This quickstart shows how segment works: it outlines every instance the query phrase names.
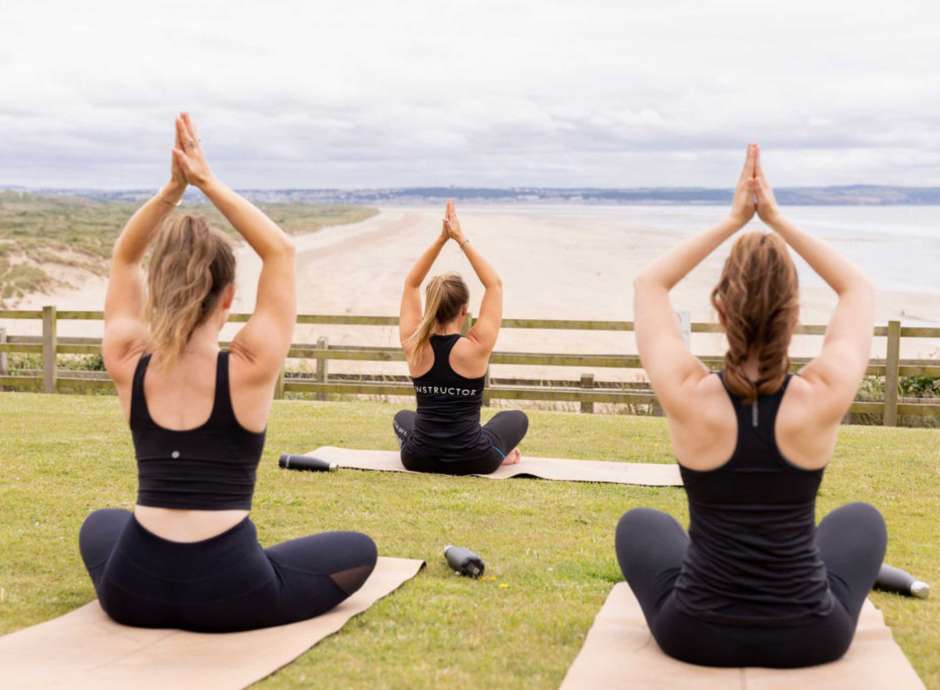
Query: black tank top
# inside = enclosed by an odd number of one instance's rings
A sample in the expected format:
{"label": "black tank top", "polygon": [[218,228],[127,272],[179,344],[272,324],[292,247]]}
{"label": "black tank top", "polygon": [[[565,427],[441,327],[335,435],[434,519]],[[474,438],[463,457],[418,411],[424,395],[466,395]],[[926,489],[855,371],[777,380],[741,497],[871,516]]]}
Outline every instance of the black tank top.
{"label": "black tank top", "polygon": [[780,390],[748,404],[727,389],[736,410],[738,427],[736,447],[728,463],[708,472],[679,467],[688,497],[690,520],[690,541],[674,591],[679,609],[699,619],[718,623],[761,626],[798,625],[830,612],[833,602],[828,586],[827,573],[815,543],[815,500],[824,470],[803,470],[789,463],[779,451],[774,434],[776,415],[790,380],[789,374]]}
{"label": "black tank top", "polygon": [[430,370],[422,376],[413,379],[417,402],[417,416],[413,433],[409,435],[404,450],[413,454],[432,458],[444,462],[454,462],[470,460],[489,454],[491,444],[481,431],[480,420],[485,377],[467,378],[454,371],[449,362],[450,353],[460,338],[460,334],[432,335],[429,342],[434,356],[434,362]]}
{"label": "black tank top", "polygon": [[142,355],[135,370],[132,388],[130,425],[137,458],[139,485],[137,501],[138,505],[166,508],[201,510],[250,509],[257,467],[265,443],[265,432],[256,433],[246,429],[237,421],[232,407],[229,384],[228,352],[220,352],[217,360],[214,404],[209,418],[202,426],[189,430],[170,430],[157,425],[149,413],[144,392],[144,377],[151,358],[150,354]]}

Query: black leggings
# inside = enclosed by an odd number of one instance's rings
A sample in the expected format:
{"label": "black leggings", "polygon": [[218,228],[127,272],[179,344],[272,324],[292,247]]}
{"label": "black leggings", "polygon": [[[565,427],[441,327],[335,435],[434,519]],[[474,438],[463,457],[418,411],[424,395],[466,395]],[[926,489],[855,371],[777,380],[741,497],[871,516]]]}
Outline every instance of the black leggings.
{"label": "black leggings", "polygon": [[633,509],[621,518],[616,530],[616,552],[621,569],[640,605],[653,636],[663,651],[674,658],[694,664],[729,667],[752,666],[788,668],[814,665],[835,660],[843,655],[851,642],[862,605],[876,578],[884,556],[887,538],[884,522],[877,509],[863,503],[853,503],[831,511],[817,527],[816,542],[828,572],[829,587],[837,602],[830,614],[804,625],[784,627],[730,626],[702,621],[678,610],[673,590],[689,539],[682,527],[670,515],[650,509]]}
{"label": "black leggings", "polygon": [[409,435],[413,432],[417,416],[415,411],[403,410],[394,415],[393,428],[402,449],[401,457],[403,465],[410,471],[440,473],[454,475],[487,474],[494,472],[501,464],[506,456],[519,445],[528,430],[528,418],[523,412],[516,410],[499,412],[482,427],[483,432],[489,439],[489,447],[484,455],[457,462],[447,462],[422,454],[410,452],[404,447]]}
{"label": "black leggings", "polygon": [[359,589],[375,567],[377,557],[376,544],[366,535],[353,532],[329,532],[292,540],[264,549],[259,545],[254,525],[248,517],[230,529],[208,540],[192,543],[168,541],[147,530],[127,510],[105,509],[93,512],[83,523],[79,538],[81,554],[103,608],[116,622],[139,627],[164,627],[206,632],[230,632],[280,625],[310,618],[328,611]]}

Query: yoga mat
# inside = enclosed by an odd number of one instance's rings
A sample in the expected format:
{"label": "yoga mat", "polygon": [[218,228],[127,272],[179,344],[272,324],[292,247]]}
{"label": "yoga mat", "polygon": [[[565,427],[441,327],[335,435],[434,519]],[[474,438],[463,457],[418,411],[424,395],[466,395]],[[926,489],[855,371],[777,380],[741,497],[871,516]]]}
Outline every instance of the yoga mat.
{"label": "yoga mat", "polygon": [[716,668],[692,665],[672,659],[663,653],[652,638],[639,605],[627,583],[619,583],[612,590],[588,634],[582,648],[565,677],[560,690],[663,690],[789,690],[793,688],[811,690],[924,690],[923,684],[896,643],[879,610],[869,600],[865,602],[851,647],[843,658],[833,663],[799,669],[737,668]]}
{"label": "yoga mat", "polygon": [[379,557],[376,569],[359,591],[331,611],[315,618],[287,625],[239,633],[208,634],[169,629],[150,629],[126,627],[111,621],[95,601],[58,618],[0,637],[0,687],[4,690],[49,689],[90,690],[125,689],[144,690],[233,690],[243,688],[269,675],[292,661],[327,636],[339,630],[351,617],[360,613],[416,575],[425,562],[418,560]]}
{"label": "yoga mat", "polygon": [[[490,479],[503,479],[515,477],[532,477],[550,480],[612,483],[654,486],[682,486],[681,478],[677,464],[633,463],[606,461],[562,459],[524,456],[519,463],[511,465],[501,465],[494,473],[473,475]],[[337,463],[340,467],[364,470],[410,472],[402,465],[399,451],[390,451],[351,449],[326,446],[315,449],[306,455]]]}

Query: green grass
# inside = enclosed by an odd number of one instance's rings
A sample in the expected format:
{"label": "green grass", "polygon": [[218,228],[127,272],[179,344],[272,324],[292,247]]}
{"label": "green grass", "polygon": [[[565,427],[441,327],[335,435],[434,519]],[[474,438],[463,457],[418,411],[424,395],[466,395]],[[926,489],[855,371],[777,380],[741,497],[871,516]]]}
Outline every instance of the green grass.
{"label": "green grass", "polygon": [[[278,401],[272,413],[266,452],[261,464],[253,514],[263,545],[327,529],[359,529],[375,537],[382,554],[428,560],[426,570],[289,666],[259,684],[262,688],[557,688],[610,588],[621,579],[613,551],[613,528],[622,513],[633,506],[651,506],[688,520],[683,490],[523,480],[504,481],[343,471],[330,474],[291,473],[275,468],[279,452],[303,452],[324,444],[393,449],[390,420],[395,408],[381,403],[325,403]],[[91,510],[107,506],[133,506],[136,478],[131,443],[115,397],[0,393],[0,634],[63,614],[94,597],[77,550],[78,527]],[[819,498],[819,515],[852,500],[870,500],[884,512],[891,535],[887,559],[936,584],[940,583],[940,540],[936,539],[940,504],[940,435],[934,430],[845,427]],[[532,423],[522,451],[535,455],[662,462],[672,461],[664,419],[531,411]],[[940,619],[937,599],[922,601],[873,592],[897,639],[928,687],[940,689]],[[440,554],[446,543],[467,545],[484,555],[491,580],[473,581],[450,574]]]}
{"label": "green grass", "polygon": [[[115,238],[140,203],[104,202],[78,197],[48,197],[32,194],[7,191],[0,194],[0,305],[33,292],[46,292],[62,285],[42,266],[53,264],[77,269],[92,274],[104,275],[107,271],[107,263]],[[312,232],[327,226],[359,222],[377,213],[377,209],[353,205],[280,203],[259,205],[289,233]],[[181,210],[206,215],[211,223],[234,237],[236,232],[213,206],[206,204],[186,203]]]}

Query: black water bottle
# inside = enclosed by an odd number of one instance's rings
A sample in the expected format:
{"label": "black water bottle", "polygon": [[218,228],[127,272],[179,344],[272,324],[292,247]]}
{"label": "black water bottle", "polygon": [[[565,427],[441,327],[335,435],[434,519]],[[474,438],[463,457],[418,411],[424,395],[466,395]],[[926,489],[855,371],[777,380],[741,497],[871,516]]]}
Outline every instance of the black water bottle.
{"label": "black water bottle", "polygon": [[449,545],[444,548],[444,555],[450,567],[457,572],[462,575],[474,578],[479,578],[483,573],[485,568],[485,564],[480,556],[466,548]]}
{"label": "black water bottle", "polygon": [[925,582],[919,580],[904,570],[883,563],[874,585],[877,589],[915,597],[925,599],[929,597],[929,585]]}
{"label": "black water bottle", "polygon": [[310,456],[285,454],[282,454],[279,459],[279,467],[286,469],[306,471],[332,471],[337,469],[338,465],[333,463]]}

